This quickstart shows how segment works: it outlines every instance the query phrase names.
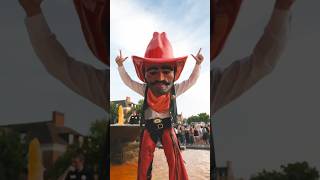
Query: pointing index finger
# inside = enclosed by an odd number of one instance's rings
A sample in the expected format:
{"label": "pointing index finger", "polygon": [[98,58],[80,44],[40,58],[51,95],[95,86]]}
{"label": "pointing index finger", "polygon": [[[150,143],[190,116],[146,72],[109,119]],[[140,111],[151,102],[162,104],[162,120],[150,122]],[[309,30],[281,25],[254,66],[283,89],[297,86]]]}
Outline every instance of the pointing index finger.
{"label": "pointing index finger", "polygon": [[122,59],[122,52],[120,48],[119,52],[120,50],[120,56]]}
{"label": "pointing index finger", "polygon": [[197,59],[192,53],[191,55],[196,61]]}
{"label": "pointing index finger", "polygon": [[197,54],[198,55],[199,55],[202,49],[203,48],[200,48]]}

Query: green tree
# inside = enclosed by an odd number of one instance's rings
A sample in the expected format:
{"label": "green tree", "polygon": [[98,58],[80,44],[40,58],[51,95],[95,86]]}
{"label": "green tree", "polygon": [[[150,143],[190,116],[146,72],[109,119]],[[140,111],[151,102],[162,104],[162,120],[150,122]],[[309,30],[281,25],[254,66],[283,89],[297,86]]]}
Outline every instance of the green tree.
{"label": "green tree", "polygon": [[319,173],[315,167],[310,167],[308,163],[304,161],[305,162],[299,162],[286,165],[288,166],[283,166],[282,164],[281,168],[286,175],[288,180],[317,180],[319,177]]}
{"label": "green tree", "polygon": [[278,172],[273,170],[269,172],[270,171],[262,170],[263,171],[258,173],[258,174],[251,177],[250,180],[286,180],[286,179],[285,175],[281,172]]}
{"label": "green tree", "polygon": [[190,117],[187,119],[187,123],[189,124],[193,122],[206,122],[206,123],[210,122],[210,118],[208,114],[206,113],[199,113],[198,115],[194,115]]}
{"label": "green tree", "polygon": [[198,115],[199,119],[203,122],[210,122],[210,118],[208,114],[206,113],[199,113]]}
{"label": "green tree", "polygon": [[87,161],[93,166],[97,165],[101,166],[101,165],[105,159],[106,155],[107,131],[108,130],[106,120],[98,120],[94,122],[93,122],[90,129],[89,141],[88,142],[84,144],[84,149],[87,154]]}
{"label": "green tree", "polygon": [[110,123],[112,123],[112,124],[116,122],[118,118],[118,108],[117,104],[113,103],[115,102],[110,102]]}
{"label": "green tree", "polygon": [[81,151],[81,148],[77,145],[70,145],[72,146],[68,146],[66,152],[56,160],[53,167],[49,169],[48,168],[47,174],[47,178],[51,180],[52,179],[58,179],[71,164],[72,157],[76,154],[76,153]]}
{"label": "green tree", "polygon": [[319,177],[319,173],[316,168],[312,167],[311,168],[307,162],[296,162],[298,163],[293,163],[286,165],[282,165],[280,166],[280,170],[279,172],[272,170],[274,171],[269,172],[265,170],[251,177],[250,180],[317,180]]}
{"label": "green tree", "polygon": [[138,103],[135,108],[136,112],[141,115],[143,112],[143,107],[144,99],[142,99],[138,101]]}
{"label": "green tree", "polygon": [[19,134],[12,131],[9,131],[4,129],[0,129],[0,160],[1,158],[0,165],[0,179],[19,179],[21,174],[26,170],[27,166],[27,156],[26,156],[28,149],[28,144],[27,142],[23,143],[21,143]]}
{"label": "green tree", "polygon": [[93,170],[98,170],[98,172],[102,177],[99,179],[106,179],[106,157],[107,149],[106,149],[108,125],[106,119],[97,120],[91,124],[89,136],[85,138],[84,142],[81,147],[79,144],[75,144],[68,147],[66,152],[61,156],[57,160],[52,168],[48,170],[48,175],[49,179],[56,179],[63,174],[66,169],[70,166],[71,160],[74,155],[79,152],[84,154],[86,158],[86,166]]}

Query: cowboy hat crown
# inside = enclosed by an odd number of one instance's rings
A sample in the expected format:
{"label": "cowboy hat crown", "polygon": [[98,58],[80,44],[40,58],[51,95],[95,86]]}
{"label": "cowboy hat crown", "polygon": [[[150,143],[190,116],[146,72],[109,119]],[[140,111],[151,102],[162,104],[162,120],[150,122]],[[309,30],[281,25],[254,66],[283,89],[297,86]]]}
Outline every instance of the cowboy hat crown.
{"label": "cowboy hat crown", "polygon": [[169,64],[175,66],[176,69],[175,74],[175,81],[178,79],[182,71],[186,61],[187,57],[187,56],[180,57],[176,58],[173,55],[173,50],[171,44],[167,38],[165,32],[159,33],[154,31],[153,36],[153,37],[149,43],[146,50],[145,55],[144,57],[134,56],[132,56],[132,57],[136,72],[140,80],[144,82],[146,82],[144,75],[144,65],[147,64]]}

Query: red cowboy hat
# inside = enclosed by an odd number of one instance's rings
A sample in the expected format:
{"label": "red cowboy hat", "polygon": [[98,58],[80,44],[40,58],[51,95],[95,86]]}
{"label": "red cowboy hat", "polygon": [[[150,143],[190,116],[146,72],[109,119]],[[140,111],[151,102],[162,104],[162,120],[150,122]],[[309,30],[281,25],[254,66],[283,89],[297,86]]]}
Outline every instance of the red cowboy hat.
{"label": "red cowboy hat", "polygon": [[146,82],[144,74],[144,65],[147,64],[169,64],[175,66],[175,81],[178,79],[184,67],[186,60],[188,56],[179,57],[174,59],[172,47],[169,41],[166,36],[166,32],[159,33],[154,31],[153,36],[146,50],[145,55],[144,57],[134,56],[132,56],[132,57],[136,72],[140,80],[144,82]]}
{"label": "red cowboy hat", "polygon": [[100,61],[109,66],[109,61],[108,57],[107,44],[106,38],[107,38],[107,0],[73,0],[76,10],[80,19],[81,27],[87,44],[92,52]]}
{"label": "red cowboy hat", "polygon": [[211,10],[212,8],[211,14],[212,22],[210,25],[211,33],[210,31],[211,37],[211,39],[210,58],[212,62],[219,54],[222,50],[225,43],[230,32],[231,32],[232,28],[236,21],[240,8],[241,5],[243,1],[241,0],[214,0],[211,4]]}

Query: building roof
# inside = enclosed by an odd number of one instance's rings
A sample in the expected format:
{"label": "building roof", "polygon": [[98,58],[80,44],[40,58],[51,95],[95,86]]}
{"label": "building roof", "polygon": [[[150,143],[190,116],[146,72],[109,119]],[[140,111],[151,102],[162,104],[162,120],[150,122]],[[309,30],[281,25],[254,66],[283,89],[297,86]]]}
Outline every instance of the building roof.
{"label": "building roof", "polygon": [[117,101],[112,101],[112,103],[120,105],[123,107],[130,107],[132,103],[133,104],[135,103],[130,102],[125,101],[127,100],[115,100]]}
{"label": "building roof", "polygon": [[226,167],[217,167],[216,169],[218,176],[223,177],[228,176],[228,168]]}
{"label": "building roof", "polygon": [[111,101],[112,103],[120,105],[123,107],[131,107],[132,103],[134,105],[136,104],[132,102],[130,97],[125,97],[127,98],[123,100],[119,100]]}
{"label": "building roof", "polygon": [[216,170],[218,177],[233,177],[232,164],[232,162],[231,161],[227,161],[226,164],[226,166],[217,167]]}
{"label": "building roof", "polygon": [[70,134],[78,136],[84,136],[72,129],[67,127],[55,124],[54,120],[51,121],[47,121],[37,122],[18,124],[14,124],[1,126],[0,127],[10,129],[19,133],[24,133],[33,138],[35,137],[38,138],[39,142],[42,144],[58,144],[67,145],[68,143],[68,139],[67,139],[62,136]]}

